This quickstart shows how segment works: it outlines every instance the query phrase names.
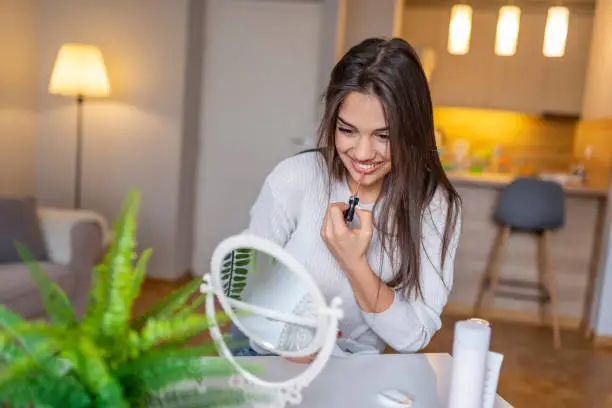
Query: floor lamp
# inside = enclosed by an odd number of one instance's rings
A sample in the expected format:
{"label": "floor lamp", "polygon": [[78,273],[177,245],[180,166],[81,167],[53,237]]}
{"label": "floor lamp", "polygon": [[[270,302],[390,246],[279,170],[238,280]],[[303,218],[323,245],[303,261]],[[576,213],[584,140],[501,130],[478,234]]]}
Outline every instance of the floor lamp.
{"label": "floor lamp", "polygon": [[49,93],[72,97],[76,99],[77,108],[76,129],[76,144],[74,190],[74,208],[78,210],[81,206],[81,191],[83,143],[83,117],[82,113],[85,97],[105,97],[110,95],[110,86],[101,52],[97,47],[91,45],[70,43],[62,45],[57,55],[51,77],[49,88]]}

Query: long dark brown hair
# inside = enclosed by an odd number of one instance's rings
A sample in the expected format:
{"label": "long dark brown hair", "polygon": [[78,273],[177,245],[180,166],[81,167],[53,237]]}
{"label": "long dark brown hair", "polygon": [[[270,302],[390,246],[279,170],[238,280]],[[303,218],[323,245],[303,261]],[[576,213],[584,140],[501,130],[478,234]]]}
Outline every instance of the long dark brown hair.
{"label": "long dark brown hair", "polygon": [[[413,292],[422,297],[420,282],[422,231],[422,221],[437,190],[442,190],[447,206],[445,229],[443,233],[439,274],[442,273],[452,235],[455,229],[461,203],[460,197],[448,179],[442,166],[436,147],[432,104],[428,82],[417,54],[411,45],[401,39],[369,38],[352,47],[335,66],[331,73],[330,80],[323,97],[325,108],[318,132],[317,150],[321,153],[331,179],[343,180],[347,171],[336,150],[334,141],[339,109],[345,97],[353,91],[378,96],[383,107],[388,126],[391,157],[391,171],[384,179],[381,194],[382,200],[377,200],[375,210],[381,209],[373,221],[380,236],[383,247],[396,269],[392,278],[387,284],[409,296]],[[435,266],[437,260],[431,259]]]}

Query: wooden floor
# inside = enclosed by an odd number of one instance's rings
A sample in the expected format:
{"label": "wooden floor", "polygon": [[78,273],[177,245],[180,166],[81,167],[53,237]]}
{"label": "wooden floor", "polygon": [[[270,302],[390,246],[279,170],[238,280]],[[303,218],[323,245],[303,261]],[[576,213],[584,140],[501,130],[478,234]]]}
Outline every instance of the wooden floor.
{"label": "wooden floor", "polygon": [[[612,408],[612,352],[596,349],[576,332],[562,331],[563,350],[555,352],[552,347],[552,334],[550,329],[518,324],[493,321],[492,350],[505,354],[498,392],[510,403],[517,408]],[[154,281],[145,281],[142,293],[135,306],[136,314],[176,288],[177,284]],[[437,334],[424,352],[451,352],[453,326],[458,317],[444,316],[443,327]],[[195,342],[209,341],[205,334],[195,339]]]}
{"label": "wooden floor", "polygon": [[[503,353],[504,359],[498,392],[515,407],[562,408],[612,408],[612,352],[596,349],[576,332],[562,331],[562,349],[556,352],[552,346],[552,330],[528,325],[493,321],[491,350]],[[424,351],[429,352],[450,352],[452,343],[453,326],[458,317],[444,316],[443,327]]]}

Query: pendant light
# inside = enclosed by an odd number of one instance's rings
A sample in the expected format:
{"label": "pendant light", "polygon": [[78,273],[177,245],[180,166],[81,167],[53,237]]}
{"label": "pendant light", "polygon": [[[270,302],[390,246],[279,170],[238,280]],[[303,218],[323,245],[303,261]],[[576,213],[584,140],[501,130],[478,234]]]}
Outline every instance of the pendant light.
{"label": "pendant light", "polygon": [[518,6],[510,5],[500,7],[496,32],[495,49],[495,54],[502,56],[513,56],[516,52],[520,22],[521,10]]}
{"label": "pendant light", "polygon": [[569,9],[566,7],[560,7],[550,7],[548,11],[543,48],[543,54],[547,57],[561,57],[565,54],[566,42],[568,33],[569,15]]}
{"label": "pendant light", "polygon": [[449,28],[448,44],[447,47],[449,53],[455,55],[463,55],[468,53],[470,45],[471,30],[473,9],[469,5],[461,4],[457,4],[452,7]]}

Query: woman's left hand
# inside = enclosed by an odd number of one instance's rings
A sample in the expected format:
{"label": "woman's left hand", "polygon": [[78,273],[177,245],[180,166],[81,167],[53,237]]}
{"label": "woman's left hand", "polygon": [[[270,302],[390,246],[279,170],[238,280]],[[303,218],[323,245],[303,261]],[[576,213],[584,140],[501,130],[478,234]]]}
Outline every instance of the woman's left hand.
{"label": "woman's left hand", "polygon": [[317,357],[318,353],[314,354],[310,356],[300,357],[283,357],[287,360],[295,363],[302,364],[309,364],[313,362],[316,357]]}
{"label": "woman's left hand", "polygon": [[336,259],[342,269],[347,273],[357,269],[367,263],[367,250],[370,244],[372,236],[372,212],[357,208],[355,213],[359,216],[360,228],[349,228],[344,218],[344,212],[349,206],[344,203],[338,203],[336,204],[330,204],[327,210],[321,231],[321,235],[325,243]]}

